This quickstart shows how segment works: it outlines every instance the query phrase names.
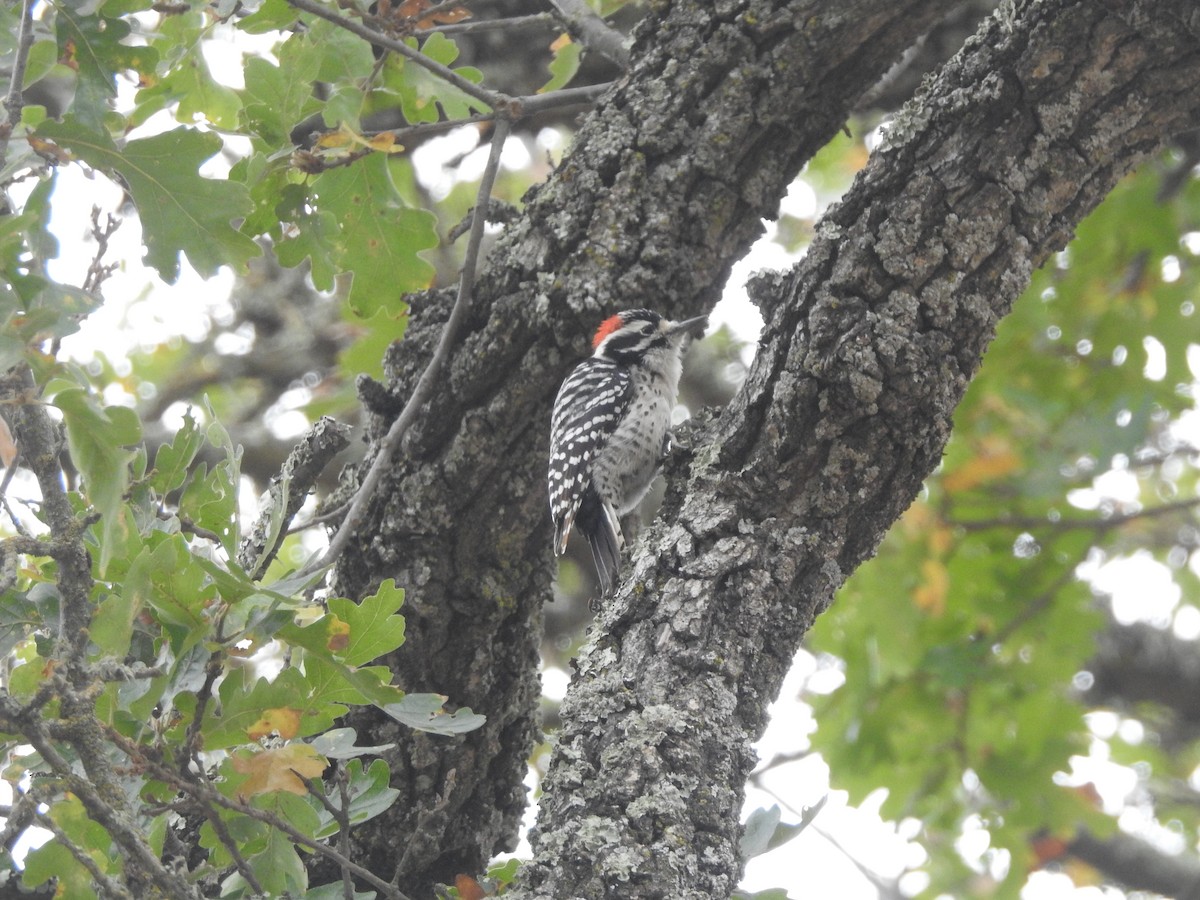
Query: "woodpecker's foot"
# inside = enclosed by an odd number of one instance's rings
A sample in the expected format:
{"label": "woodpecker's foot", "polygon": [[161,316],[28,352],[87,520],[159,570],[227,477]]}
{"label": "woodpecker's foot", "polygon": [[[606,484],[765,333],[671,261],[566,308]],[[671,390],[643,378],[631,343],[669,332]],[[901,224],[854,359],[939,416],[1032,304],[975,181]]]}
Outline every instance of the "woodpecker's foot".
{"label": "woodpecker's foot", "polygon": [[674,436],[669,429],[664,435],[659,457],[658,464],[660,470],[674,448]]}

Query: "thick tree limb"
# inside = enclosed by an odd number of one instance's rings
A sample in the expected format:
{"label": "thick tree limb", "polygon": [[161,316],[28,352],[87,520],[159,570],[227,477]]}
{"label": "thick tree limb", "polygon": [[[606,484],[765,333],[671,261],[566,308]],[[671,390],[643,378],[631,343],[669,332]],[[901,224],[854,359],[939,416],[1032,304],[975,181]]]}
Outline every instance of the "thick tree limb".
{"label": "thick tree limb", "polygon": [[[842,126],[847,112],[904,49],[953,3],[949,0],[857,0],[827,12],[825,3],[748,0],[720,3],[676,2],[651,15],[639,30],[629,74],[587,121],[557,173],[529,198],[525,217],[505,233],[482,274],[460,349],[371,507],[370,517],[334,574],[339,592],[358,597],[386,576],[407,587],[408,643],[389,661],[405,689],[438,691],[489,716],[485,728],[454,740],[412,733],[369,711],[354,712],[347,721],[376,742],[397,741],[389,760],[401,798],[361,836],[354,855],[372,869],[393,864],[403,846],[402,887],[415,895],[461,871],[476,872],[491,853],[513,845],[526,800],[522,780],[536,730],[540,605],[549,594],[551,556],[544,484],[546,435],[552,398],[564,373],[584,353],[585,335],[607,309],[647,305],[673,316],[710,306],[800,166]],[[389,392],[371,388],[377,440],[410,393],[434,346],[450,305],[444,294],[415,300],[419,314],[389,360]]]}
{"label": "thick tree limb", "polygon": [[1121,833],[1102,840],[1087,832],[1080,832],[1067,848],[1072,855],[1094,867],[1108,878],[1132,889],[1150,891],[1180,900],[1200,900],[1200,864],[1192,856],[1171,856],[1136,837]]}
{"label": "thick tree limb", "polygon": [[1096,653],[1087,666],[1095,679],[1084,697],[1089,704],[1114,704],[1124,709],[1147,701],[1166,707],[1172,714],[1171,733],[1164,737],[1173,744],[1179,732],[1191,738],[1200,730],[1200,656],[1196,642],[1183,640],[1168,631],[1140,622],[1125,627],[1112,622],[1099,639]]}
{"label": "thick tree limb", "polygon": [[648,533],[631,575],[578,663],[577,677],[562,707],[565,728],[551,763],[524,897],[727,897],[740,874],[737,818],[753,757],[750,749],[802,636],[849,573],[870,555],[941,457],[956,406],[1002,318],[1041,261],[1065,245],[1074,227],[1134,165],[1200,117],[1200,14],[1191,0],[1095,3],[1090,0],[1007,3],[892,128],[889,147],[876,155],[842,203],[828,215],[804,261],[786,277],[763,277],[755,290],[768,322],[751,375],[729,408],[692,438],[696,451],[686,489],[668,496],[667,522]]}

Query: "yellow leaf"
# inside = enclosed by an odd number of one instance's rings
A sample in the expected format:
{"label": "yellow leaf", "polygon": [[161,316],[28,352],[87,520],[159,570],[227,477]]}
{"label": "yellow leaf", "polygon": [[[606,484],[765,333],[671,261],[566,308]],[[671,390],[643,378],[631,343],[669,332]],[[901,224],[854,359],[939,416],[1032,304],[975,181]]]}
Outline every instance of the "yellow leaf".
{"label": "yellow leaf", "polygon": [[346,147],[360,141],[359,137],[353,132],[342,126],[338,130],[322,133],[315,143],[316,148],[329,149]]}
{"label": "yellow leaf", "polygon": [[968,490],[986,482],[1000,478],[1018,470],[1022,464],[1022,458],[1011,449],[1007,442],[1000,439],[991,439],[981,442],[976,455],[943,477],[942,484],[945,490],[952,493]]}
{"label": "yellow leaf", "polygon": [[395,134],[390,131],[384,131],[366,140],[366,145],[372,149],[377,151],[389,153],[397,153],[404,150],[403,145],[397,144],[395,138]]}
{"label": "yellow leaf", "polygon": [[939,616],[944,613],[949,589],[949,577],[947,569],[941,561],[926,558],[921,565],[922,581],[913,591],[913,601],[917,608],[933,616]]}
{"label": "yellow leaf", "polygon": [[303,779],[320,777],[329,762],[308,744],[296,743],[280,748],[264,750],[256,753],[240,753],[233,755],[232,764],[235,771],[250,776],[239,787],[237,792],[240,799],[275,791],[283,791],[300,795],[306,794],[308,789]]}
{"label": "yellow leaf", "polygon": [[257,740],[273,733],[278,733],[280,737],[286,740],[295,737],[299,730],[301,716],[299,710],[292,708],[285,707],[266,710],[260,719],[247,729],[248,737],[252,740]]}
{"label": "yellow leaf", "polygon": [[950,528],[940,525],[931,529],[928,533],[928,544],[931,552],[936,555],[943,556],[950,550],[954,542],[954,533]]}
{"label": "yellow leaf", "polygon": [[331,613],[329,617],[328,632],[329,636],[326,643],[327,648],[334,653],[345,650],[349,645],[350,625]]}
{"label": "yellow leaf", "polygon": [[569,34],[564,33],[550,44],[550,50],[555,53],[572,43],[572,41]]}

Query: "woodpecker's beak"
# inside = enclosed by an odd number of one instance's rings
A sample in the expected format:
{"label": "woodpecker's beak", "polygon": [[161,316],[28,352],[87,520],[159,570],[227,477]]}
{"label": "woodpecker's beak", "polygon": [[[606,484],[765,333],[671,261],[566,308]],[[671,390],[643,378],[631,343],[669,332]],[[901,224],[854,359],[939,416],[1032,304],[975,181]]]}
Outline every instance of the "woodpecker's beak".
{"label": "woodpecker's beak", "polygon": [[691,332],[698,337],[702,336],[703,332],[707,325],[708,321],[707,315],[704,315],[670,323],[664,331],[669,338],[678,334]]}

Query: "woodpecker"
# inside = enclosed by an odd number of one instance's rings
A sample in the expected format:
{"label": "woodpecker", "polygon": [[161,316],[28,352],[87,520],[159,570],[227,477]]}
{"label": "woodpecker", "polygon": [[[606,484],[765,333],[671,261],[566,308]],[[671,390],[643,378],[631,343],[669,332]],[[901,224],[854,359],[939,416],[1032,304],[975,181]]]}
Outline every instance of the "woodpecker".
{"label": "woodpecker", "polygon": [[669,426],[678,391],[683,346],[688,334],[706,325],[706,315],[675,322],[647,309],[625,310],[602,321],[593,339],[594,355],[580,363],[562,383],[552,413],[548,481],[550,509],[555,528],[554,547],[556,555],[564,554],[572,527],[577,526],[590,545],[603,596],[608,596],[616,586],[624,540],[618,518],[636,508],[657,474],[669,445]]}

